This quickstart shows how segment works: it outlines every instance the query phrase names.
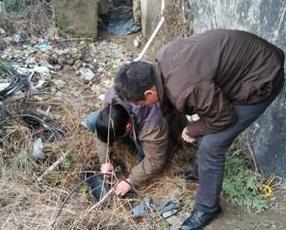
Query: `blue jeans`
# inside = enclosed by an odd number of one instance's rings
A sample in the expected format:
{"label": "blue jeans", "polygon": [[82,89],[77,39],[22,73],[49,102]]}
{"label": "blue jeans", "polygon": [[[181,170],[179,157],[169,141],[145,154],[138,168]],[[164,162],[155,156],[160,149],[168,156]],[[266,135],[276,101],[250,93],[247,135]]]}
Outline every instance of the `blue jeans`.
{"label": "blue jeans", "polygon": [[99,111],[96,111],[89,113],[86,118],[85,120],[85,124],[87,128],[91,131],[95,133],[96,131],[96,123],[99,113]]}
{"label": "blue jeans", "polygon": [[[123,142],[127,145],[128,145],[132,153],[133,152],[135,151],[140,161],[143,160],[144,156],[145,156],[144,151],[141,145],[136,142],[130,137],[131,135],[124,138]],[[91,131],[95,133],[96,131],[96,123],[99,113],[99,111],[95,111],[88,114],[85,120],[85,124],[87,128]]]}

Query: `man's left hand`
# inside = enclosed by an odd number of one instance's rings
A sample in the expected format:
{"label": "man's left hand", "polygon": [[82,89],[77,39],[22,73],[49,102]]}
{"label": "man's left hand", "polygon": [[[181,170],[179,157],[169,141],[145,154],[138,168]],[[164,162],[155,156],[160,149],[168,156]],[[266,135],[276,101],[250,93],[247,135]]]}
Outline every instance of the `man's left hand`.
{"label": "man's left hand", "polygon": [[185,127],[182,133],[182,139],[185,141],[189,143],[195,143],[196,142],[196,138],[194,138],[189,135],[187,127]]}
{"label": "man's left hand", "polygon": [[121,180],[118,184],[115,189],[115,193],[119,196],[124,196],[127,192],[131,191],[132,187],[131,187],[129,179],[125,179],[127,180]]}

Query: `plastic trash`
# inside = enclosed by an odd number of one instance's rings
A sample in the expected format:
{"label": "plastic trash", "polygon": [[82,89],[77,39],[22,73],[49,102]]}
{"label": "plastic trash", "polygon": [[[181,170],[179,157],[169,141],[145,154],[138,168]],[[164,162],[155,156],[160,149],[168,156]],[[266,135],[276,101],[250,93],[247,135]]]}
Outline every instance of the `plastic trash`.
{"label": "plastic trash", "polygon": [[174,200],[168,201],[163,203],[158,206],[155,206],[152,201],[151,198],[147,197],[146,197],[140,202],[141,203],[132,209],[133,217],[139,218],[140,217],[149,217],[152,211],[156,211],[165,219],[166,219],[178,213],[181,209],[181,204],[178,200]]}
{"label": "plastic trash", "polygon": [[31,70],[34,72],[36,72],[44,76],[48,76],[50,75],[50,71],[48,67],[46,66],[36,66]]}
{"label": "plastic trash", "polygon": [[12,35],[11,40],[13,42],[17,43],[21,41],[22,39],[22,37],[21,32],[16,32],[16,33]]}
{"label": "plastic trash", "polygon": [[132,209],[133,217],[138,218],[142,217],[146,217],[150,216],[152,209],[153,208],[155,207],[153,203],[152,202],[151,198],[147,197],[146,197],[140,202],[141,203]]}
{"label": "plastic trash", "polygon": [[83,79],[88,82],[92,81],[95,77],[96,76],[95,73],[89,68],[84,67],[80,68],[78,72]]}
{"label": "plastic trash", "polygon": [[[2,28],[0,28],[0,35],[2,36],[6,34],[5,30]],[[0,4],[1,4],[1,3],[0,2]]]}
{"label": "plastic trash", "polygon": [[161,216],[165,219],[166,219],[174,215],[180,211],[182,206],[180,202],[177,200],[171,200],[173,201],[168,201],[162,204],[158,207],[158,211]]}
{"label": "plastic trash", "polygon": [[35,45],[35,49],[36,48],[41,51],[45,53],[49,52],[53,47],[51,43],[47,42],[43,42],[45,43],[42,43]]}
{"label": "plastic trash", "polygon": [[44,157],[43,148],[44,146],[41,138],[39,138],[35,140],[33,144],[33,150],[32,155],[34,159],[43,159]]}

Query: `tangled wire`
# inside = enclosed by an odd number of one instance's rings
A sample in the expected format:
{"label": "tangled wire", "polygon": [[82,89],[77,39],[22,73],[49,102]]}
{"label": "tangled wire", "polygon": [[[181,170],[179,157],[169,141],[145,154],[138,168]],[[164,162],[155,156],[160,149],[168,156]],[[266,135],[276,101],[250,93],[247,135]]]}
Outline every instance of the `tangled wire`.
{"label": "tangled wire", "polygon": [[18,92],[28,92],[30,88],[30,83],[27,76],[20,74],[10,65],[0,59],[0,67],[3,73],[11,78],[11,82],[10,83],[7,87],[0,91],[0,97],[1,101],[4,100],[4,99],[12,96]]}
{"label": "tangled wire", "polygon": [[24,93],[24,97],[22,98],[21,107],[20,105],[21,111],[16,111],[16,115],[13,115],[7,118],[15,117],[19,117],[26,123],[31,127],[42,127],[44,130],[44,134],[49,141],[54,141],[59,139],[65,135],[65,131],[53,125],[49,124],[39,117],[35,111],[29,112],[26,111],[27,101],[28,101],[31,88],[31,83],[28,76],[18,73],[11,65],[0,59],[0,67],[2,75],[6,76],[11,79],[9,85],[0,91],[0,122],[6,119],[5,114],[6,116],[5,100],[12,97],[20,92]]}

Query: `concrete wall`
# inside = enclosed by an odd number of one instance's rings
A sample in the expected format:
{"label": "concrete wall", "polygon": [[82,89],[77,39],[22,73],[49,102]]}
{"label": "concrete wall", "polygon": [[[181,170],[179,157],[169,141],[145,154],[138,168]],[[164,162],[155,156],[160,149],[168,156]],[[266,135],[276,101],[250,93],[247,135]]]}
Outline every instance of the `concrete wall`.
{"label": "concrete wall", "polygon": [[[286,0],[237,0],[233,1],[227,0],[188,0],[192,14],[193,22],[193,27],[194,33],[202,32],[209,29],[216,28],[227,28],[245,30],[256,34],[266,39],[280,47],[286,52]],[[274,173],[286,177],[286,86],[279,97],[266,112],[251,128],[246,131],[242,137],[244,143],[249,145],[255,153],[256,159],[261,169],[266,173]]]}
{"label": "concrete wall", "polygon": [[141,14],[141,20],[142,30],[143,36],[148,39],[156,27],[160,19],[161,4],[161,0],[140,0]]}
{"label": "concrete wall", "polygon": [[53,7],[55,12],[56,20],[56,24],[65,32],[70,33],[76,36],[93,37],[97,37],[98,9],[98,4],[97,0],[52,0]]}

